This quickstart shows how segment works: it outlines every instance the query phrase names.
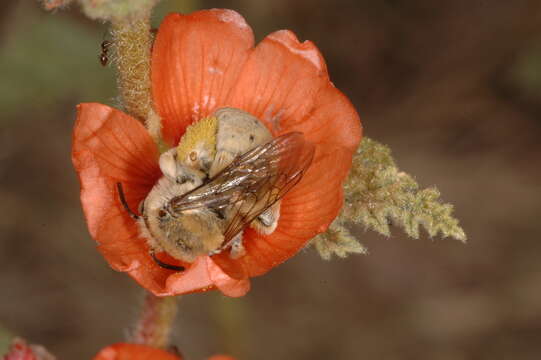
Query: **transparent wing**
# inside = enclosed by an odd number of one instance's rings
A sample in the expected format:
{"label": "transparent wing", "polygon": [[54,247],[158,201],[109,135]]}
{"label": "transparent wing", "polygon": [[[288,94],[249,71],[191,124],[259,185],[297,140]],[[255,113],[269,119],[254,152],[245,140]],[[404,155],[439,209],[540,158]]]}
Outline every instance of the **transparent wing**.
{"label": "transparent wing", "polygon": [[299,182],[311,163],[314,155],[314,145],[304,139],[303,133],[293,132],[282,135],[239,156],[229,165],[207,183],[181,196],[172,199],[169,204],[171,213],[178,213],[183,211],[205,207],[218,210],[225,214],[226,224],[224,236],[226,244],[245,228],[249,223],[279,200],[294,186]]}

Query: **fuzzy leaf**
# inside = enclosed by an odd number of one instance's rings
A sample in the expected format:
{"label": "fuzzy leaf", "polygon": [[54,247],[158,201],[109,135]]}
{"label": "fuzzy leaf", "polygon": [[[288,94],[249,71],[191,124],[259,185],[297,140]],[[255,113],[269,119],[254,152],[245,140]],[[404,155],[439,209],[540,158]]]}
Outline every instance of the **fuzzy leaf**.
{"label": "fuzzy leaf", "polygon": [[388,147],[373,140],[365,137],[354,157],[350,174],[344,186],[345,192],[345,203],[341,213],[327,231],[314,238],[311,243],[323,259],[328,260],[334,255],[341,257],[345,257],[352,253],[368,253],[365,249],[343,225],[346,222],[358,223],[385,236],[390,236],[390,224],[402,227],[408,236],[419,239],[419,226],[424,227],[430,236],[452,237],[462,241],[466,241],[466,234],[452,215],[453,205],[440,202],[440,192],[433,187],[422,190],[411,176],[398,170]]}
{"label": "fuzzy leaf", "polygon": [[334,222],[325,233],[320,234],[312,240],[311,244],[314,246],[324,260],[330,260],[333,255],[344,258],[354,253],[361,254],[366,254],[367,252],[366,248],[358,242],[358,241],[343,225]]}
{"label": "fuzzy leaf", "polygon": [[442,237],[452,237],[462,241],[466,241],[466,235],[452,214],[453,206],[440,202],[440,192],[435,188],[421,189],[411,176],[398,170],[393,159],[389,148],[369,138],[364,138],[354,158],[351,171],[345,185],[346,203],[341,216],[342,220],[359,223],[386,236],[390,235],[390,224],[401,226],[410,237],[419,238],[419,226],[423,226],[431,237],[441,234]]}

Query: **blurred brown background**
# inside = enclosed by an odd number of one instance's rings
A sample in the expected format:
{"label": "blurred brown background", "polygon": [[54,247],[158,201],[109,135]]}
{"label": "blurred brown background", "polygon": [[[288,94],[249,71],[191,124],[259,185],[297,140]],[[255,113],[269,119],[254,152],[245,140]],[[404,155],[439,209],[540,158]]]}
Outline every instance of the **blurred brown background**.
{"label": "blurred brown background", "polygon": [[[326,263],[311,249],[252,282],[252,292],[240,299],[228,299],[216,292],[187,296],[182,299],[174,340],[188,360],[200,360],[213,353],[227,352],[242,360],[309,359],[420,359],[443,360],[468,359],[541,359],[541,243],[540,216],[541,96],[541,3],[537,0],[370,0],[342,1],[298,0],[162,1],[156,21],[167,11],[227,6],[243,13],[260,40],[266,33],[283,28],[293,29],[301,39],[312,39],[325,55],[333,82],[348,95],[360,112],[367,135],[391,146],[398,164],[425,186],[438,185],[445,201],[451,202],[470,240],[466,245],[453,240],[408,239],[396,228],[390,240],[358,228],[358,235],[371,254]],[[76,6],[54,14],[45,13],[34,0],[3,1],[0,5],[0,241],[0,344],[12,333],[46,346],[61,359],[88,359],[102,346],[122,340],[136,316],[142,292],[128,276],[111,271],[94,247],[86,229],[78,199],[78,186],[70,159],[70,134],[74,119],[74,105],[82,101],[95,101],[116,105],[113,68],[102,68],[97,57],[107,27],[84,18]]]}

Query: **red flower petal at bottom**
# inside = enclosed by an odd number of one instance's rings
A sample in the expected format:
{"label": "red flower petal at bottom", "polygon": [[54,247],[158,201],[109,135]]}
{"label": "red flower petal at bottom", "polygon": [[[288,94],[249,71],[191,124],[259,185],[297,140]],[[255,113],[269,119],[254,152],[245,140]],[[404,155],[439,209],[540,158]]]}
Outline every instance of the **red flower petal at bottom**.
{"label": "red flower petal at bottom", "polygon": [[139,344],[118,343],[109,346],[103,349],[95,356],[93,360],[183,360],[180,356],[174,354],[163,350]]}
{"label": "red flower petal at bottom", "polygon": [[27,344],[26,341],[20,338],[14,338],[7,353],[3,354],[2,360],[55,360],[55,356],[51,355],[42,345]]}
{"label": "red flower petal at bottom", "polygon": [[209,256],[201,256],[195,261],[188,270],[170,275],[166,282],[166,288],[168,292],[177,294],[182,293],[187,293],[204,290],[209,290],[215,287],[219,289],[224,295],[232,297],[239,297],[244,295],[250,290],[250,282],[248,278],[240,279],[235,279],[228,276]]}
{"label": "red flower petal at bottom", "polygon": [[[181,356],[159,349],[144,345],[124,343],[116,343],[103,349],[95,356],[93,360],[183,360]],[[214,355],[207,359],[210,360],[235,360],[235,358],[224,355]]]}

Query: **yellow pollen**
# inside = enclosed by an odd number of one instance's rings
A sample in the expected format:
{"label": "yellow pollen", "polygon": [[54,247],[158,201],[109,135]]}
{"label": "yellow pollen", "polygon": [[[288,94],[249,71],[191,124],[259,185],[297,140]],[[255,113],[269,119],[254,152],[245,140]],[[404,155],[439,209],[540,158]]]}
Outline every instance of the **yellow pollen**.
{"label": "yellow pollen", "polygon": [[218,119],[214,116],[210,116],[192,124],[187,128],[185,133],[182,137],[177,148],[177,155],[179,159],[187,159],[189,156],[194,162],[192,153],[194,149],[203,146],[208,150],[212,158],[214,157],[216,149],[216,139],[218,128]]}

